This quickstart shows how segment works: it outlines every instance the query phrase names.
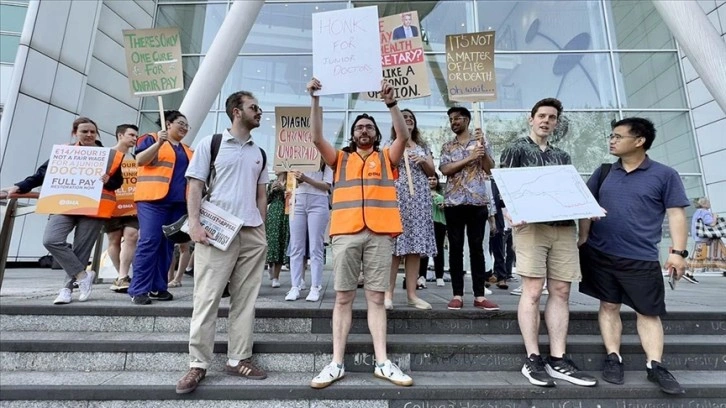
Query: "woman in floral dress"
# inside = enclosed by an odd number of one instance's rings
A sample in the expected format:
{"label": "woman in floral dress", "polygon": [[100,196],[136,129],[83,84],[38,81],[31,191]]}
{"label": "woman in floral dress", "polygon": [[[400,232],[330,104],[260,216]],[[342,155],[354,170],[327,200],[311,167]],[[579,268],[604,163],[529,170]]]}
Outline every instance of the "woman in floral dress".
{"label": "woman in floral dress", "polygon": [[[396,239],[391,270],[391,283],[384,300],[385,307],[389,310],[393,308],[392,300],[399,265],[402,257],[405,261],[405,276],[408,283],[407,290],[408,305],[420,309],[431,309],[431,305],[416,295],[416,286],[421,256],[428,256],[433,257],[436,253],[436,245],[434,235],[432,208],[432,199],[427,177],[436,175],[431,151],[422,138],[413,112],[407,109],[402,109],[403,115],[411,135],[406,147],[405,160],[401,160],[398,167],[399,177],[396,181],[396,187],[400,213],[404,231]],[[407,167],[410,168],[413,191],[409,187]],[[397,137],[393,129],[390,143]]]}
{"label": "woman in floral dress", "polygon": [[277,179],[268,186],[267,196],[268,206],[265,223],[266,234],[268,247],[266,260],[272,269],[272,287],[280,287],[279,281],[279,277],[282,266],[288,263],[289,259],[286,254],[289,238],[289,228],[288,215],[285,214],[285,193],[287,172],[282,172],[277,174]]}

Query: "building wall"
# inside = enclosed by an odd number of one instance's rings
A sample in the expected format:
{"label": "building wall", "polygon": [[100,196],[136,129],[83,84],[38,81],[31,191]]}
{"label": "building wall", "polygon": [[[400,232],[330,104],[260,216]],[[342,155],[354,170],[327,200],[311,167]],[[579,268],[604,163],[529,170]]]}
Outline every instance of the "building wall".
{"label": "building wall", "polygon": [[[699,149],[707,195],[711,201],[713,210],[720,215],[726,213],[726,159],[726,114],[715,101],[713,97],[703,83],[686,56],[683,56],[684,71],[696,133],[696,139]],[[698,0],[699,4],[726,44],[726,1],[720,0]]]}
{"label": "building wall", "polygon": [[0,0],[0,115],[2,115],[2,109],[7,98],[16,54],[28,5],[28,0]]}
{"label": "building wall", "polygon": [[[9,89],[9,99],[2,120],[2,171],[0,185],[8,186],[31,174],[48,158],[52,145],[71,142],[71,124],[77,116],[88,116],[97,122],[103,144],[110,147],[115,143],[115,126],[121,123],[136,123],[141,100],[129,96],[122,36],[122,29],[151,27],[156,6],[154,0],[122,1],[98,1],[74,0],[52,1],[44,0],[30,2]],[[16,221],[9,257],[11,261],[36,258],[46,252],[42,245],[42,234],[47,216],[33,214]]]}

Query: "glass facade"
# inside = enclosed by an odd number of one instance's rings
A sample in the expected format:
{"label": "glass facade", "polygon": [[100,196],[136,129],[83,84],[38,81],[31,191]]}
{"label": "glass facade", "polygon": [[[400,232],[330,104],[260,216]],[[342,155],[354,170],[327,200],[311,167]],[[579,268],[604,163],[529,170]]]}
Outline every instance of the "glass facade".
{"label": "glass facade", "polygon": [[[674,167],[682,174],[690,199],[703,195],[703,184],[680,59],[675,40],[651,3],[626,0],[555,1],[502,1],[470,0],[431,1],[274,1],[265,4],[216,102],[202,124],[190,124],[199,128],[201,135],[221,130],[230,124],[222,104],[229,93],[242,89],[254,92],[265,112],[263,125],[257,132],[256,141],[270,153],[274,147],[274,106],[306,106],[310,103],[304,87],[312,74],[312,46],[311,13],[377,4],[381,17],[415,9],[419,16],[432,96],[404,101],[399,105],[414,110],[424,137],[433,146],[434,156],[438,158],[441,144],[452,137],[445,112],[453,103],[447,98],[444,36],[448,34],[496,30],[495,61],[498,100],[480,104],[483,127],[493,144],[497,158],[503,147],[513,139],[526,133],[529,110],[537,100],[547,97],[558,97],[566,107],[553,140],[572,155],[574,165],[586,177],[604,161],[612,161],[608,153],[606,136],[610,131],[610,121],[630,116],[646,116],[655,122],[659,134],[649,153],[651,157]],[[188,86],[222,22],[230,1],[158,1],[156,27],[177,26],[182,30],[185,74]],[[325,137],[340,146],[347,142],[350,119],[363,112],[374,114],[386,136],[391,121],[383,103],[359,99],[357,94],[322,97]],[[155,98],[145,98],[142,114],[142,130],[156,129],[151,120],[157,118]],[[179,107],[184,94],[165,96],[165,107]]]}

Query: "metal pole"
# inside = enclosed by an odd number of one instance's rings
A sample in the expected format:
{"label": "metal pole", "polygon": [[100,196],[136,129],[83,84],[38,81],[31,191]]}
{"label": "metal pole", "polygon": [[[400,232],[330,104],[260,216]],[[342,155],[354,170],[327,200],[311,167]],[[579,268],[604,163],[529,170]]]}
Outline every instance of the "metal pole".
{"label": "metal pole", "polygon": [[231,69],[264,3],[264,0],[238,0],[233,3],[197,72],[179,109],[187,118],[192,127],[184,138],[184,142],[191,145],[196,136],[196,131],[203,122]]}

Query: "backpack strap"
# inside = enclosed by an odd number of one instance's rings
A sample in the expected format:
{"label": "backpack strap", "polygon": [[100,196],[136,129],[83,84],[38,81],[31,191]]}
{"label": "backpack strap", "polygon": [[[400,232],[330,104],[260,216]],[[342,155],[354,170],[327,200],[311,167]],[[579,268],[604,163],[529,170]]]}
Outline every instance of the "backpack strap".
{"label": "backpack strap", "polygon": [[262,168],[260,172],[260,175],[264,172],[266,171],[266,167],[267,159],[266,153],[262,148],[258,146],[260,150],[262,157],[262,164],[263,164]]}
{"label": "backpack strap", "polygon": [[612,166],[612,163],[602,163],[600,168],[600,172],[595,192],[594,197],[599,203],[599,194],[603,183],[610,171]]}
{"label": "backpack strap", "polygon": [[221,146],[222,134],[214,134],[211,141],[210,153],[211,155],[209,173],[207,180],[207,186],[209,186],[211,182],[216,176],[215,161]]}

